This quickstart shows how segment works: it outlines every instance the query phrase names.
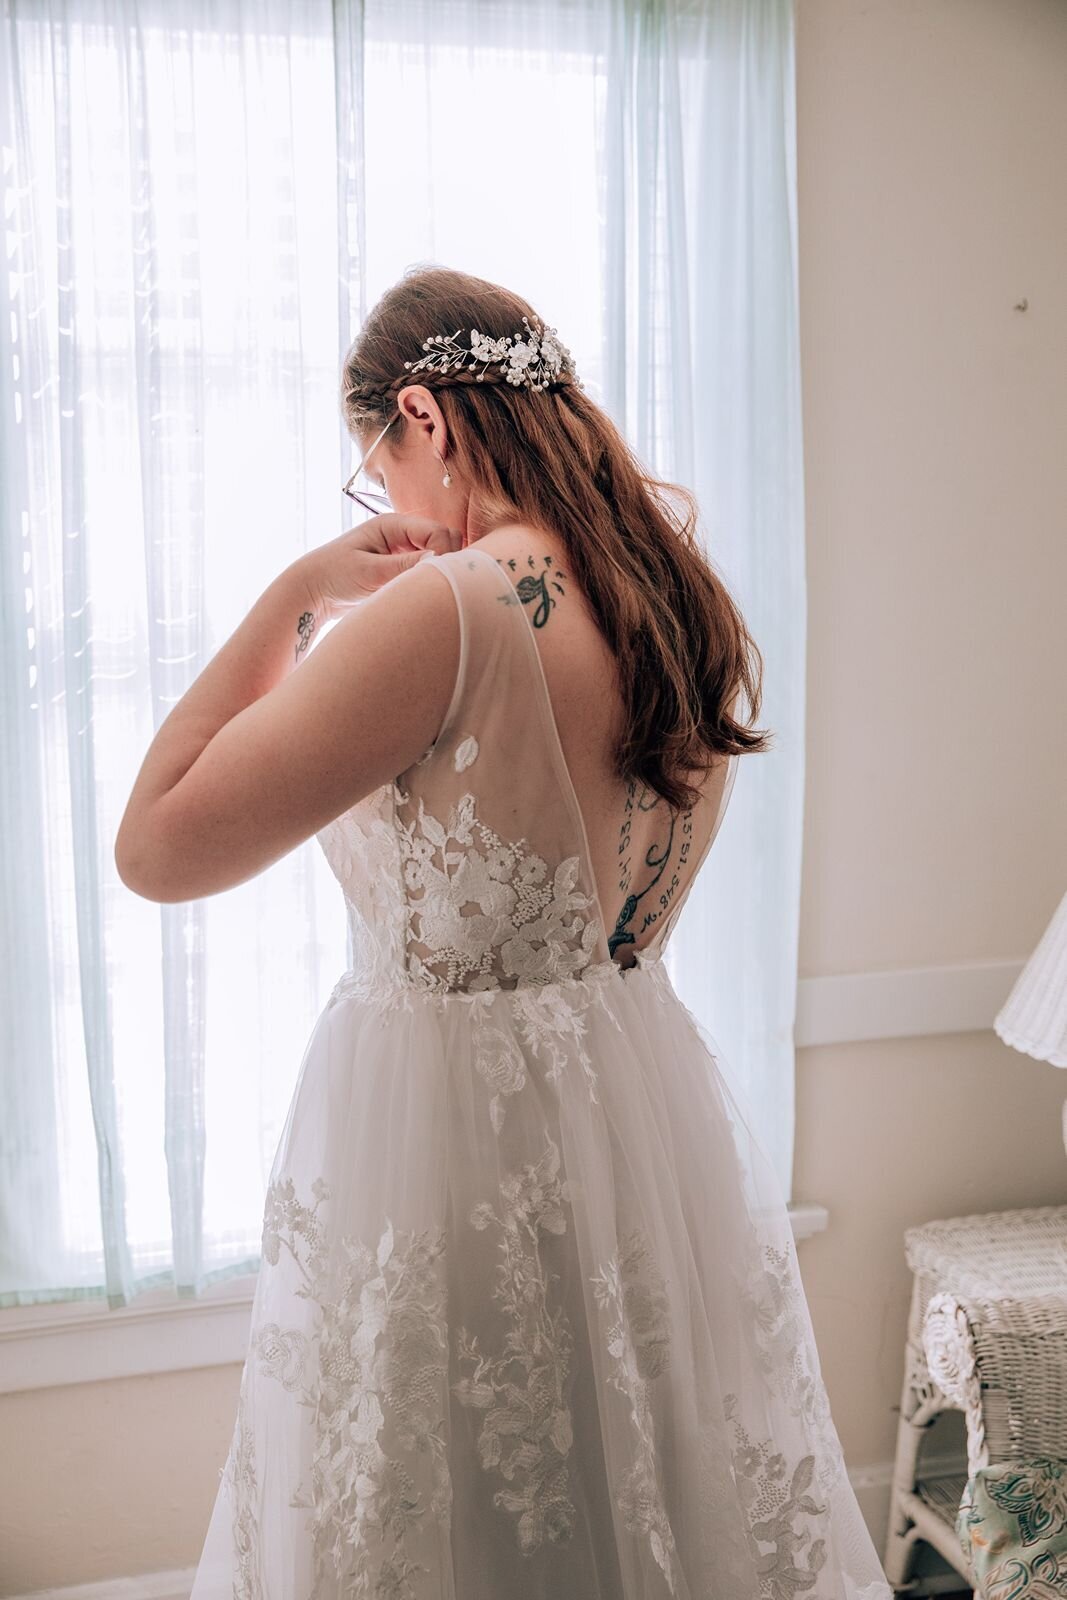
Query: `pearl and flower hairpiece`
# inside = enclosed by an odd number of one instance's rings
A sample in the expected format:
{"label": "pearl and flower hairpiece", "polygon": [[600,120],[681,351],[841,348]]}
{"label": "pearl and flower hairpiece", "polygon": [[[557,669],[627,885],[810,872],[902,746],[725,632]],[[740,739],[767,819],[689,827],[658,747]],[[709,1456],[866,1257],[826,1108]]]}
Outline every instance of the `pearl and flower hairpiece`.
{"label": "pearl and flower hairpiece", "polygon": [[524,334],[494,339],[471,328],[469,349],[456,344],[462,329],[447,337],[439,333],[423,341],[422,349],[432,352],[415,362],[405,361],[404,368],[414,372],[424,369],[446,372],[451,368],[464,369],[480,361],[484,363],[482,371],[476,374],[476,381],[482,381],[489,364],[505,365],[504,379],[513,386],[542,390],[566,371],[577,383],[570,351],[559,341],[554,328],[533,327],[523,315]]}
{"label": "pearl and flower hairpiece", "polygon": [[[462,330],[448,336],[436,334],[424,340],[421,347],[429,353],[415,362],[405,361],[404,368],[413,373],[421,370],[446,372],[452,369],[470,369],[478,362],[483,363],[483,370],[475,374],[475,381],[483,381],[488,366],[496,364],[505,367],[503,376],[510,385],[541,391],[564,374],[580,388],[570,350],[557,338],[557,329],[539,324],[535,329],[523,315],[524,332],[495,339],[471,328],[469,349],[456,343]],[[374,512],[389,508],[388,497],[356,490],[352,487],[369,457],[396,418],[397,413],[385,425],[344,487],[342,492]],[[452,480],[447,470],[443,482],[448,486]]]}

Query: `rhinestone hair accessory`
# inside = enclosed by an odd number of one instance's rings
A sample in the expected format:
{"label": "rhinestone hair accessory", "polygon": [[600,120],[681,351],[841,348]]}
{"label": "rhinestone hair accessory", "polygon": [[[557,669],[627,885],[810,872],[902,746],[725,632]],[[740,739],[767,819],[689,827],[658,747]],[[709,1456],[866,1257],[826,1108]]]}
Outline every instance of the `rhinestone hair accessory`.
{"label": "rhinestone hair accessory", "polygon": [[499,364],[505,366],[504,377],[508,384],[542,390],[564,373],[581,386],[575,374],[571,352],[557,339],[555,328],[533,327],[524,315],[524,333],[494,339],[471,328],[469,348],[457,343],[462,329],[447,337],[438,333],[423,341],[422,348],[431,352],[414,363],[406,361],[404,367],[414,373],[422,369],[446,372],[452,368],[471,369],[480,361],[484,369],[476,374],[476,381],[483,381],[488,365]]}

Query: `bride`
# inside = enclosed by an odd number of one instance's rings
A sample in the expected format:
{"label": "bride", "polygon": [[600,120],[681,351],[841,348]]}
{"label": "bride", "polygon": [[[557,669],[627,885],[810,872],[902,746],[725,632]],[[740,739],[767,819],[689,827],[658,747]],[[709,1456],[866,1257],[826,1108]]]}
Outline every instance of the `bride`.
{"label": "bride", "polygon": [[672,988],[663,953],[729,804],[739,759],[771,747],[757,727],[760,657],[736,605],[697,542],[692,498],[649,477],[578,378],[570,352],[517,294],[473,276],[437,267],[408,272],[376,305],[344,361],[340,403],[363,460],[345,489],[374,515],[280,573],[163,724],[142,765],[116,840],[116,862],[128,887],[156,901],[187,900],[233,888],[315,835],[346,901],[352,951],[307,1042],[265,1197],[262,1256],[235,1422],[191,1599],[600,1600],[892,1600],[847,1475],[826,1396],[784,1198],[727,1067]]}

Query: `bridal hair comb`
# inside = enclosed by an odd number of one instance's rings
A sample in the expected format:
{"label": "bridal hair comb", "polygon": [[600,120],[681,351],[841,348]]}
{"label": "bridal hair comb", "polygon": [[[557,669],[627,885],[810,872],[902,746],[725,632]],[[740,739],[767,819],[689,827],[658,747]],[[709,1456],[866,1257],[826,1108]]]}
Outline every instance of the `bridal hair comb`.
{"label": "bridal hair comb", "polygon": [[493,363],[505,365],[504,378],[510,385],[542,390],[565,374],[580,387],[582,382],[575,375],[571,352],[557,339],[555,328],[533,327],[524,315],[524,334],[494,339],[471,328],[469,349],[457,343],[461,330],[450,336],[434,335],[423,342],[422,348],[431,352],[416,362],[406,361],[403,366],[413,372],[423,369],[445,372],[452,368],[472,368],[476,362],[484,362],[483,371],[476,373],[476,381],[483,381],[487,367]]}

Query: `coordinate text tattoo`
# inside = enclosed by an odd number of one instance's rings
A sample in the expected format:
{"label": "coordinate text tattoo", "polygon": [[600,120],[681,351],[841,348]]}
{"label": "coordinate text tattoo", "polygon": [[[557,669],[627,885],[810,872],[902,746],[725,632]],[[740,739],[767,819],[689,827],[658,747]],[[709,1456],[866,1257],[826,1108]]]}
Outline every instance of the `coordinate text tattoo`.
{"label": "coordinate text tattoo", "polygon": [[669,862],[674,842],[678,813],[664,805],[664,810],[669,812],[667,839],[662,851],[655,842],[645,852],[642,867],[652,870],[652,876],[636,892],[632,890],[631,834],[634,812],[654,811],[661,802],[661,798],[642,783],[638,795],[638,780],[631,779],[628,785],[617,852],[619,869],[618,888],[626,897],[608,941],[609,953],[612,957],[620,945],[635,943],[637,937],[669,910],[680,881],[678,870],[688,861],[692,832],[692,808],[687,808],[681,815],[681,839],[676,866],[669,881],[661,887],[654,903],[646,908],[637,927],[633,926],[639,903],[661,882]]}

